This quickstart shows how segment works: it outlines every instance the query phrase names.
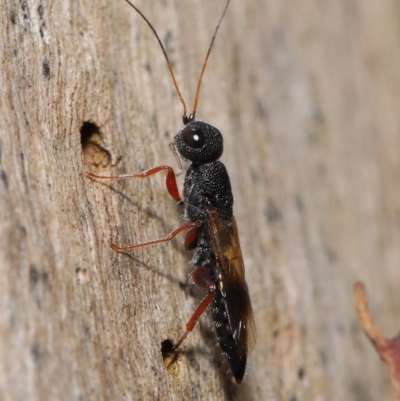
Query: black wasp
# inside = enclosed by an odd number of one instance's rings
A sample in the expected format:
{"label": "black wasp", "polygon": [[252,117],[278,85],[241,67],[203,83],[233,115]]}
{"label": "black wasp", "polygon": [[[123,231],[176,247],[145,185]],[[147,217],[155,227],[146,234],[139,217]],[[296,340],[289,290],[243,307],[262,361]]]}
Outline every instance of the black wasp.
{"label": "black wasp", "polygon": [[252,308],[245,279],[244,267],[235,218],[233,214],[233,198],[230,181],[225,165],[218,160],[223,152],[223,137],[218,129],[202,121],[196,121],[195,117],[203,74],[218,30],[230,2],[228,0],[213,35],[199,78],[192,115],[187,116],[185,103],[178,88],[168,56],[154,28],[140,10],[128,0],[126,0],[141,16],[151,28],[159,43],[164,54],[175,87],[184,109],[183,122],[185,126],[175,137],[172,147],[178,151],[182,159],[192,162],[185,175],[183,199],[180,197],[173,168],[166,166],[155,167],[138,174],[114,176],[100,176],[89,173],[90,178],[101,179],[117,179],[133,177],[140,178],[148,177],[158,172],[167,170],[166,186],[169,193],[184,209],[184,224],[164,238],[134,245],[122,247],[111,245],[116,251],[125,251],[151,244],[170,241],[180,232],[187,230],[183,246],[188,250],[194,250],[191,264],[194,270],[191,275],[194,283],[209,291],[195,311],[186,326],[186,331],[174,345],[171,352],[175,351],[193,329],[197,321],[210,304],[213,321],[219,344],[227,360],[236,382],[241,384],[246,370],[247,356],[255,342],[255,327]]}

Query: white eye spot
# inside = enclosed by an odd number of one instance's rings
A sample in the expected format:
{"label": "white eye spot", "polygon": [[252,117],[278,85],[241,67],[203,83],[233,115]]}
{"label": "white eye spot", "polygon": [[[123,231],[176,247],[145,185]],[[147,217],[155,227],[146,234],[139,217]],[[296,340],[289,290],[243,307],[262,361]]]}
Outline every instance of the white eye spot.
{"label": "white eye spot", "polygon": [[197,134],[196,133],[193,137],[194,141],[197,141],[195,142],[199,141],[199,135]]}

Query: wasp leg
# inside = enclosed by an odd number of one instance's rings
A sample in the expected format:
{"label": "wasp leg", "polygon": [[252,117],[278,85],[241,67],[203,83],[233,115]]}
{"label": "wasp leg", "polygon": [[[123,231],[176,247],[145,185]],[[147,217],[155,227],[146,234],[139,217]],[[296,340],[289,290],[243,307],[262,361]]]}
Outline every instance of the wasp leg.
{"label": "wasp leg", "polygon": [[190,227],[187,233],[186,233],[184,241],[184,245],[186,250],[191,250],[195,248],[199,229],[201,227],[201,223],[199,222],[195,222],[191,228]]}
{"label": "wasp leg", "polygon": [[111,242],[111,247],[116,251],[121,252],[129,250],[140,247],[154,244],[164,242],[168,242],[170,241],[181,232],[189,228],[189,230],[185,238],[185,247],[188,240],[189,244],[194,240],[198,230],[200,226],[200,222],[191,222],[183,225],[179,227],[173,231],[164,238],[159,239],[128,246],[120,247],[112,243]]}
{"label": "wasp leg", "polygon": [[167,166],[159,166],[143,171],[142,173],[132,174],[128,174],[112,176],[101,176],[87,172],[87,176],[94,179],[114,179],[137,178],[145,178],[164,170],[167,170],[166,185],[168,191],[171,196],[174,200],[180,204],[184,204],[179,194],[179,191],[177,186],[175,172],[171,167]]}
{"label": "wasp leg", "polygon": [[175,351],[182,343],[193,329],[195,325],[208,306],[212,300],[214,296],[215,292],[215,283],[213,279],[209,270],[202,266],[198,266],[192,273],[192,278],[195,284],[203,288],[208,289],[208,295],[204,298],[196,309],[188,323],[186,325],[186,330],[185,332],[174,346],[172,351]]}

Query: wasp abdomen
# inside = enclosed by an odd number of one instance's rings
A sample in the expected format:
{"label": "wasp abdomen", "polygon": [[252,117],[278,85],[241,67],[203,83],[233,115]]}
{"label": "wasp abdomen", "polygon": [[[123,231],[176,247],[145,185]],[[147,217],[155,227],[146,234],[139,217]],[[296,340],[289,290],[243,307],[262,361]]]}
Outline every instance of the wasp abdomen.
{"label": "wasp abdomen", "polygon": [[232,373],[237,383],[240,383],[243,379],[246,370],[247,354],[247,350],[237,344],[234,337],[234,333],[232,333],[225,301],[223,294],[218,290],[214,297],[214,304],[212,310],[212,315],[215,329],[220,347],[225,354],[227,360]]}

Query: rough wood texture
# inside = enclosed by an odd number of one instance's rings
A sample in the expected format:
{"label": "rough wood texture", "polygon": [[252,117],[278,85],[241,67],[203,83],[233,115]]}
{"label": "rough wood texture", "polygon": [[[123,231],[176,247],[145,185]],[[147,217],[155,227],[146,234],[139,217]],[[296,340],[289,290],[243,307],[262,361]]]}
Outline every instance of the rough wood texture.
{"label": "rough wood texture", "polygon": [[[178,338],[200,295],[184,285],[189,257],[178,241],[121,255],[109,249],[109,241],[126,244],[159,237],[179,224],[179,210],[163,188],[163,177],[105,184],[91,181],[84,174],[88,171],[107,173],[135,172],[160,164],[177,165],[167,145],[181,126],[181,110],[160,50],[147,25],[121,0],[5,0],[0,8],[1,46],[0,67],[0,399],[5,401],[24,400],[329,400],[390,401],[394,397],[386,370],[358,326],[352,300],[352,283],[362,279],[369,291],[373,316],[389,337],[399,330],[400,240],[400,41],[398,5],[392,0],[369,2],[355,0],[284,2],[276,0],[233,0],[216,42],[202,88],[198,117],[220,128],[225,137],[224,161],[229,168],[236,197],[235,207],[258,331],[258,342],[251,358],[246,382],[239,387],[232,384],[206,316],[185,344],[180,362],[167,374],[160,351],[162,340]],[[224,1],[165,0],[137,3],[154,23],[171,57],[184,95],[191,106],[200,66]],[[96,124],[84,126],[84,154],[80,140],[84,121]]]}

